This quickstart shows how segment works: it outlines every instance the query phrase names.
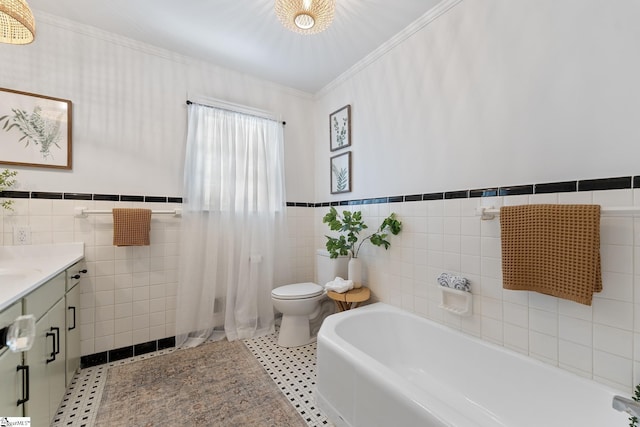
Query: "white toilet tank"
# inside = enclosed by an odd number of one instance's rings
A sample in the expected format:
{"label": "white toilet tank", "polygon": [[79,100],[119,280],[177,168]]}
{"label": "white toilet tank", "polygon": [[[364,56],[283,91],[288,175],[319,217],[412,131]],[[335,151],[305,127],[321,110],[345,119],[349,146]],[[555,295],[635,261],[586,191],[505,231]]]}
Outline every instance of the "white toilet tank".
{"label": "white toilet tank", "polygon": [[316,257],[316,283],[323,287],[326,283],[334,280],[337,276],[347,280],[349,258],[346,256],[340,256],[334,259],[331,259],[328,250],[318,249]]}

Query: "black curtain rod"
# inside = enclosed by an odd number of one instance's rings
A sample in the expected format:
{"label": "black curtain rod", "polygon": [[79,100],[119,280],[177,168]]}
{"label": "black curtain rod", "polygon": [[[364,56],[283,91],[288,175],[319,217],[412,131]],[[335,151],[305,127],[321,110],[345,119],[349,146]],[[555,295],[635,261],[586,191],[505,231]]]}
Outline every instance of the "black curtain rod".
{"label": "black curtain rod", "polygon": [[[212,107],[205,104],[203,104],[195,103],[189,100],[187,100],[186,103],[188,105],[194,104],[196,105],[200,105],[208,107]],[[285,126],[286,124],[286,122],[285,121],[281,121],[282,125]],[[212,108],[216,108],[218,107],[214,107]]]}

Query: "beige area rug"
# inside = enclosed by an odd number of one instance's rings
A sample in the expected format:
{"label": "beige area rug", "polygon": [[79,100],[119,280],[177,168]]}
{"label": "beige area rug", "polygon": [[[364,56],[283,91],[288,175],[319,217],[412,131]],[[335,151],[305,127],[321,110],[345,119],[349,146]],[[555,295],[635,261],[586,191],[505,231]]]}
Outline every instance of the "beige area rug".
{"label": "beige area rug", "polygon": [[195,348],[175,351],[167,355],[109,368],[105,386],[95,425],[108,427],[117,426],[225,426],[306,426],[305,422],[288,401],[251,353],[241,341],[229,342],[225,340],[201,345]]}

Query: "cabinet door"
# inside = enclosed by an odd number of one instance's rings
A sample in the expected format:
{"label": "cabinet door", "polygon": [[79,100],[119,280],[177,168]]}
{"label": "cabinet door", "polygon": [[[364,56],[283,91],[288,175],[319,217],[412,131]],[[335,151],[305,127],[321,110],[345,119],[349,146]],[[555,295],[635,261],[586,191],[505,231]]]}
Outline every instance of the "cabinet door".
{"label": "cabinet door", "polygon": [[47,374],[47,360],[52,359],[53,345],[55,337],[51,331],[51,324],[47,313],[40,320],[36,322],[36,336],[32,348],[28,351],[24,353],[25,359],[25,365],[28,365],[30,370],[30,381],[29,385],[30,393],[29,399],[25,404],[25,416],[31,417],[31,422],[33,426],[44,426],[49,425],[50,421],[49,414],[49,388]]}
{"label": "cabinet door", "polygon": [[37,426],[49,425],[64,395],[66,389],[65,376],[66,369],[65,360],[65,306],[64,299],[60,299],[36,324],[36,337],[32,349],[24,353],[26,362],[30,369],[30,398],[25,407],[25,415],[31,418],[32,425]]}
{"label": "cabinet door", "polygon": [[79,321],[80,287],[76,284],[66,295],[66,385],[68,386],[80,365],[80,328]]}
{"label": "cabinet door", "polygon": [[66,336],[65,331],[66,317],[65,302],[63,297],[49,312],[50,321],[56,335],[56,350],[55,359],[47,365],[47,373],[49,388],[49,421],[53,418],[64,396],[66,389],[66,383],[65,379],[66,375]]}
{"label": "cabinet door", "polygon": [[21,417],[23,413],[22,405],[17,404],[19,399],[22,399],[23,395],[22,384],[23,372],[17,370],[18,366],[22,365],[22,353],[14,353],[8,350],[0,355],[0,374],[2,391],[0,394],[0,415],[10,417]]}
{"label": "cabinet door", "polygon": [[[18,400],[23,398],[22,380],[23,374],[26,381],[26,372],[16,369],[22,365],[22,353],[13,353],[6,347],[0,351],[0,416],[22,416],[23,412],[22,405],[17,405]],[[0,313],[0,327],[4,327],[10,324],[18,317],[22,314],[22,304],[21,301],[12,305]]]}

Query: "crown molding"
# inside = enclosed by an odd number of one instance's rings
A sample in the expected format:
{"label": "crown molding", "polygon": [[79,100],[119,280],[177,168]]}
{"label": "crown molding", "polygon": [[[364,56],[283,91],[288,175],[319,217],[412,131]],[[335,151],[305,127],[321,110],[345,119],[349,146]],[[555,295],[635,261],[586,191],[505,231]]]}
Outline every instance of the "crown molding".
{"label": "crown molding", "polygon": [[360,72],[416,33],[444,14],[463,0],[443,0],[438,4],[397,34],[336,78],[320,90],[315,95],[315,99],[320,98]]}

